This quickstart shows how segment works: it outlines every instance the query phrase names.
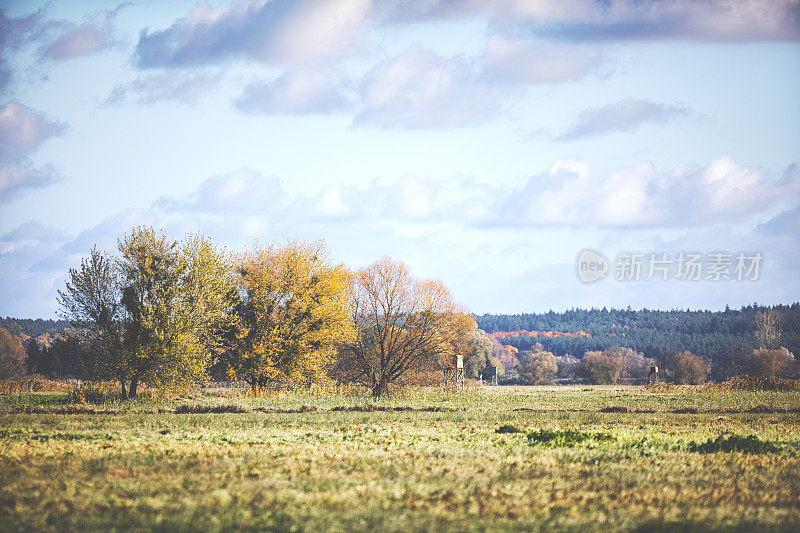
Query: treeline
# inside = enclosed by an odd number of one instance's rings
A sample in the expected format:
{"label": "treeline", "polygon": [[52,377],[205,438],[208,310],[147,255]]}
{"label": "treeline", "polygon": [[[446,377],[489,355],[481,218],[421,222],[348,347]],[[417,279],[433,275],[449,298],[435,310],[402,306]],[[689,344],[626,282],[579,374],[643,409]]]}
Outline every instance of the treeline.
{"label": "treeline", "polygon": [[780,330],[779,344],[794,353],[800,353],[800,303],[767,307],[752,305],[737,310],[727,309],[723,311],[670,311],[618,309],[576,309],[558,313],[554,312],[530,314],[504,315],[485,314],[476,317],[479,328],[489,332],[527,330],[532,331],[555,331],[571,333],[585,332],[590,336],[520,336],[503,338],[502,343],[527,351],[538,343],[556,355],[571,355],[581,359],[587,351],[602,351],[615,346],[631,348],[649,358],[659,359],[665,354],[688,350],[713,363],[722,361],[733,347],[757,348],[759,344],[755,336],[758,311],[775,310]]}
{"label": "treeline", "polygon": [[28,337],[37,337],[47,334],[53,335],[58,333],[69,327],[70,323],[66,320],[36,319],[24,319],[8,317],[0,317],[0,328],[4,329],[18,336],[24,335]]}
{"label": "treeline", "polygon": [[17,335],[0,328],[0,380],[20,373],[23,361],[29,372],[118,382],[122,398],[135,398],[142,383],[158,389],[190,385],[215,377],[247,382],[256,391],[279,384],[305,384],[324,379],[362,383],[376,396],[384,395],[391,386],[436,375],[438,380],[453,381],[459,359],[474,373],[491,363],[491,340],[479,334],[473,316],[457,305],[448,288],[438,280],[419,279],[402,263],[385,257],[356,272],[329,261],[322,243],[287,242],[231,253],[218,248],[211,240],[196,234],[179,241],[148,227],[138,227],[119,239],[116,251],[94,250],[70,271],[57,300],[69,326],[51,340],[46,331],[28,342],[26,355],[22,350],[20,324],[11,324]]}

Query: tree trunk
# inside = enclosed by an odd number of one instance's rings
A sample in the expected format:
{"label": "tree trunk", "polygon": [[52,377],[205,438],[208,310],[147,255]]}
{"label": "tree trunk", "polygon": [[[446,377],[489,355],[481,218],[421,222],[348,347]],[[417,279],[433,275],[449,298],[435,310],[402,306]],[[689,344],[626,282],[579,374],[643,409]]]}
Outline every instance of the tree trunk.
{"label": "tree trunk", "polygon": [[387,384],[385,379],[381,378],[378,382],[373,385],[372,389],[372,393],[373,397],[377,397],[384,396],[387,392],[388,388],[388,384]]}
{"label": "tree trunk", "polygon": [[131,379],[129,396],[130,399],[135,399],[137,396],[138,378],[133,378]]}
{"label": "tree trunk", "polygon": [[122,395],[122,399],[127,401],[128,397],[125,380],[126,379],[122,378],[120,380]]}

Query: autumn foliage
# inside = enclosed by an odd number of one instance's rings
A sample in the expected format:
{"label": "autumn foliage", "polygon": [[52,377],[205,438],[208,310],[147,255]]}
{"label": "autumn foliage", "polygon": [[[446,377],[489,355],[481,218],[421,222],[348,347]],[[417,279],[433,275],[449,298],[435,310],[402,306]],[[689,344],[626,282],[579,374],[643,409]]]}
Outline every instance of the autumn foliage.
{"label": "autumn foliage", "polygon": [[326,259],[324,249],[320,243],[310,244],[290,243],[284,246],[257,248],[237,256],[235,261],[234,280],[236,288],[236,301],[231,317],[224,359],[228,364],[231,378],[247,381],[256,391],[271,383],[307,383],[319,377],[336,352],[336,347],[353,336],[353,328],[350,321],[348,297],[350,274],[343,265],[330,265]]}
{"label": "autumn foliage", "polygon": [[476,327],[474,319],[456,304],[449,290],[441,281],[420,279],[414,276],[406,264],[384,257],[373,264],[356,272],[351,283],[350,308],[357,333],[353,340],[342,345],[341,356],[337,371],[340,376],[363,383],[371,389],[374,396],[384,395],[390,386],[415,371],[438,370],[443,372],[445,378],[455,367],[458,355],[469,349],[469,341]]}
{"label": "autumn foliage", "polygon": [[674,365],[673,376],[675,383],[697,385],[704,383],[708,377],[710,369],[709,364],[700,357],[688,351],[684,351],[675,356]]}

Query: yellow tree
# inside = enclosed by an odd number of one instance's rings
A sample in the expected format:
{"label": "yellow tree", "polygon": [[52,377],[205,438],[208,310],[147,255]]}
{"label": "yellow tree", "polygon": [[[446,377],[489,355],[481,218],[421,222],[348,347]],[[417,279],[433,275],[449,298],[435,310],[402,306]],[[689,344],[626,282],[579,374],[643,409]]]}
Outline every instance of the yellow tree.
{"label": "yellow tree", "polygon": [[468,344],[469,335],[475,327],[474,321],[455,303],[450,292],[444,284],[436,280],[421,280],[413,276],[407,266],[401,262],[385,257],[357,272],[353,278],[351,293],[352,318],[357,333],[352,342],[346,343],[341,352],[340,369],[346,377],[369,386],[374,396],[385,395],[389,385],[397,381],[410,371],[432,365],[445,371],[455,366],[456,354]]}
{"label": "yellow tree", "polygon": [[348,286],[350,274],[343,265],[329,265],[322,243],[290,243],[282,247],[278,246],[252,250],[237,257],[235,267],[237,298],[228,335],[228,348],[223,355],[232,377],[246,381],[256,391],[271,383],[307,383],[317,378],[336,352],[337,345],[347,340],[353,331],[348,308]]}
{"label": "yellow tree", "polygon": [[769,307],[768,309],[760,310],[756,313],[755,322],[755,336],[760,348],[765,349],[776,348],[779,344],[781,335],[780,324],[780,316],[777,310]]}

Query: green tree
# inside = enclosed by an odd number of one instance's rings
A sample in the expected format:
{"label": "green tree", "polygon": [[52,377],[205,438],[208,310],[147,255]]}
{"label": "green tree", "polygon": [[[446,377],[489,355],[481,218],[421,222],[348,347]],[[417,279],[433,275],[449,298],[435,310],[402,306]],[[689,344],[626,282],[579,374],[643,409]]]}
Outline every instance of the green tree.
{"label": "green tree", "polygon": [[748,373],[749,359],[753,350],[742,344],[729,347],[722,357],[712,366],[712,376],[714,380],[723,381],[733,377]]}
{"label": "green tree", "polygon": [[553,384],[558,370],[557,359],[551,352],[544,350],[541,344],[537,343],[531,350],[522,352],[518,356],[520,363],[516,368],[519,381],[524,384],[535,385]]}
{"label": "green tree", "polygon": [[14,336],[6,329],[0,327],[0,379],[11,379],[20,377],[24,374],[25,364],[25,351],[18,337]]}
{"label": "green tree", "polygon": [[59,292],[59,301],[65,316],[72,319],[83,342],[90,345],[96,357],[91,363],[96,377],[117,380],[121,385],[124,397],[135,398],[141,382],[157,387],[165,387],[202,380],[205,376],[204,371],[214,348],[219,345],[223,318],[231,305],[233,292],[227,288],[229,270],[226,257],[202,237],[190,236],[183,244],[147,227],[137,227],[118,241],[118,258],[93,250],[90,257],[82,261],[80,269],[70,270],[65,290]]}
{"label": "green tree", "polygon": [[467,356],[464,361],[464,371],[466,377],[476,379],[481,376],[488,379],[493,367],[493,357],[492,359],[493,347],[492,338],[487,335],[483,330],[475,329],[468,340],[470,349]]}
{"label": "green tree", "polygon": [[247,381],[255,391],[272,382],[293,383],[307,383],[317,378],[336,353],[337,345],[348,339],[353,331],[348,308],[349,273],[343,265],[332,265],[328,263],[322,243],[308,244],[290,243],[283,247],[274,246],[242,254],[236,259],[235,277],[237,299],[228,333],[228,346],[223,355],[233,377]]}
{"label": "green tree", "polygon": [[75,329],[71,335],[66,335],[61,343],[57,342],[47,350],[46,365],[44,361],[36,364],[55,375],[60,365],[54,360],[57,355],[59,360],[74,354],[61,349],[68,343],[77,349],[79,344],[91,345],[94,349],[89,352],[99,356],[88,363],[91,368],[91,377],[114,380],[120,383],[123,395],[127,397],[126,381],[129,375],[129,367],[131,355],[126,336],[129,321],[122,303],[122,285],[115,259],[93,247],[88,258],[82,259],[79,269],[70,269],[64,290],[58,290],[58,300],[63,316],[71,321]]}
{"label": "green tree", "polygon": [[580,363],[576,368],[576,374],[586,379],[593,384],[616,384],[622,374],[624,367],[624,363],[621,357],[616,355],[598,351],[589,351],[584,356]]}

